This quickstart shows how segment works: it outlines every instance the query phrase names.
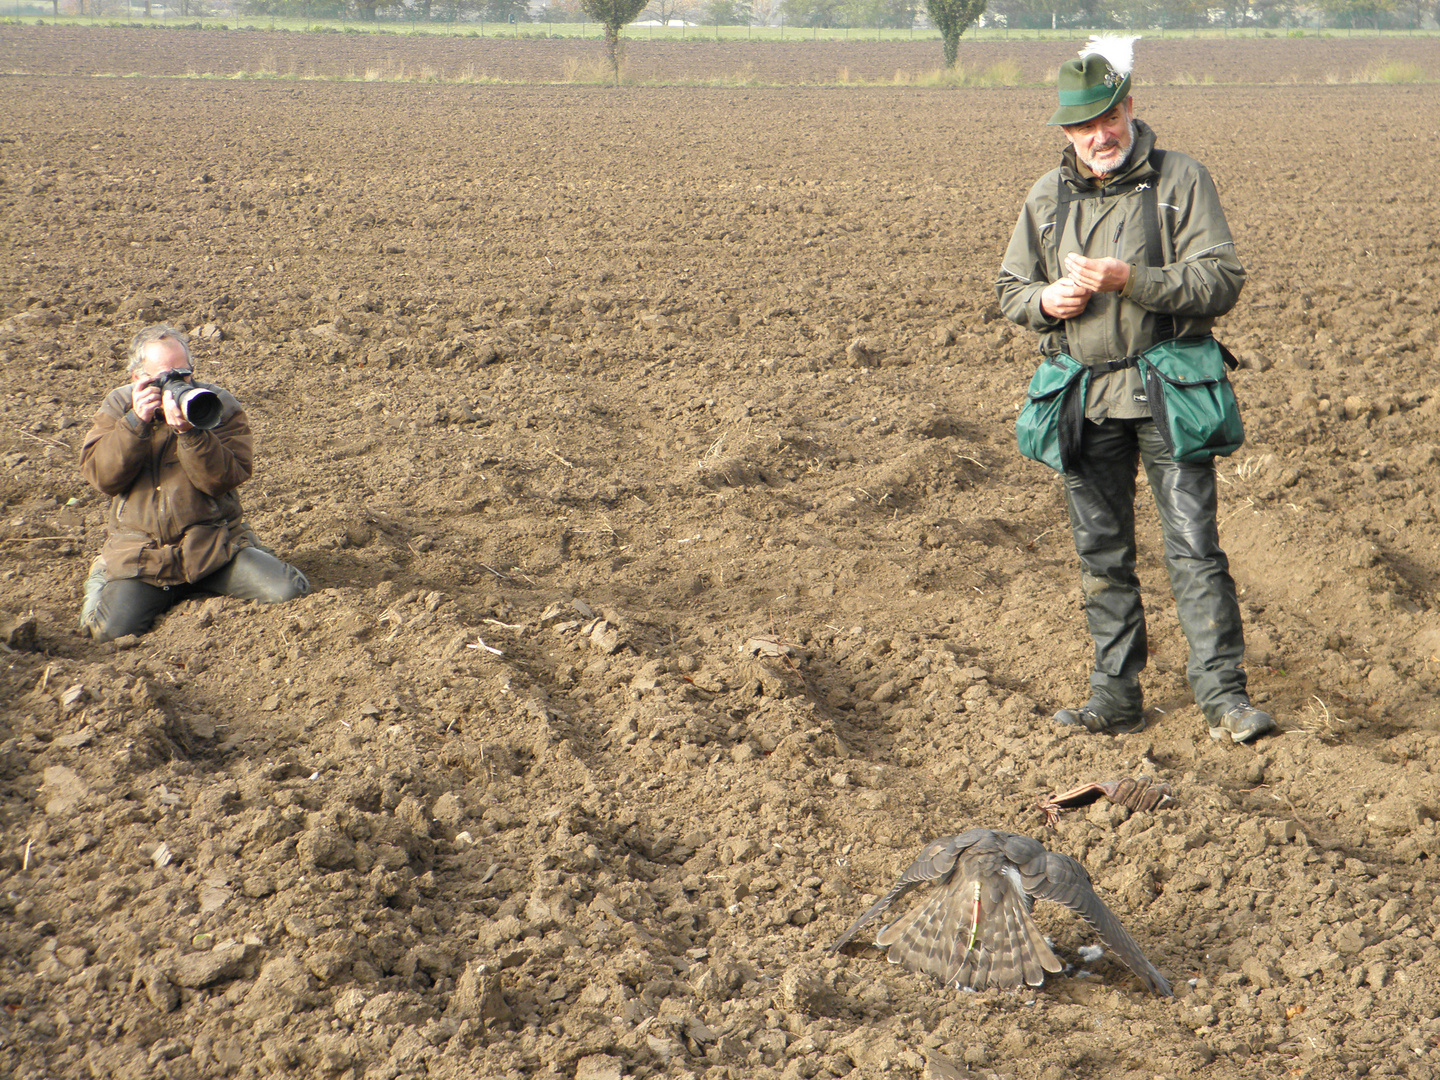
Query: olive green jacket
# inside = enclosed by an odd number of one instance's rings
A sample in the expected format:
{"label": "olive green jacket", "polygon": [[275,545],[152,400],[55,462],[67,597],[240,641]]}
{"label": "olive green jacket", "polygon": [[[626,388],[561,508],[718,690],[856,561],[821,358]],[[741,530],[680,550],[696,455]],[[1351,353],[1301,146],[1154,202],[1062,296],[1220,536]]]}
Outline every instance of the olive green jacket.
{"label": "olive green jacket", "polygon": [[[1042,354],[1065,353],[1090,367],[1137,354],[1159,341],[1158,316],[1170,314],[1177,338],[1209,335],[1213,322],[1236,304],[1245,279],[1214,184],[1204,166],[1182,153],[1166,150],[1158,177],[1148,158],[1156,137],[1144,121],[1136,121],[1135,145],[1127,167],[1109,181],[1124,186],[1138,180],[1156,185],[1163,255],[1162,266],[1147,266],[1141,188],[1111,197],[1081,198],[1071,202],[1058,246],[1053,235],[1060,178],[1078,192],[1098,190],[1093,174],[1076,160],[1073,148],[1066,147],[1060,167],[1041,177],[1030,190],[1006,252],[996,284],[1002,311],[1008,318],[1039,333]],[[1040,294],[1047,285],[1064,276],[1063,260],[1072,251],[1090,258],[1116,257],[1131,264],[1130,278],[1121,292],[1093,294],[1083,314],[1071,320],[1055,320],[1041,310]],[[1140,375],[1132,367],[1093,377],[1086,412],[1088,419],[1149,417]]]}
{"label": "olive green jacket", "polygon": [[254,543],[236,489],[252,474],[253,440],[244,411],[231,394],[210,384],[196,383],[219,393],[223,407],[220,424],[210,432],[196,429],[178,435],[159,415],[146,424],[132,409],[132,385],[115,388],[105,399],[81,448],[80,469],[88,483],[112,498],[107,519],[107,538],[102,550],[108,580],[136,578],[160,586],[197,581],[227,564],[237,551]]}

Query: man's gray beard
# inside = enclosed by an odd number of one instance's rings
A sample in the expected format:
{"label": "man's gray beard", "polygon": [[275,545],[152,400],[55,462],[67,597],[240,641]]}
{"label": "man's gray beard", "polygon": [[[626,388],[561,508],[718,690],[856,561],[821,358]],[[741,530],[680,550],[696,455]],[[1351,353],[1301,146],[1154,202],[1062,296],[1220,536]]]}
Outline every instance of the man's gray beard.
{"label": "man's gray beard", "polygon": [[1124,156],[1114,167],[1103,170],[1097,167],[1092,160],[1085,160],[1084,164],[1097,176],[1103,176],[1117,174],[1128,164],[1136,145],[1136,122],[1132,119],[1127,123],[1128,139],[1128,145]]}

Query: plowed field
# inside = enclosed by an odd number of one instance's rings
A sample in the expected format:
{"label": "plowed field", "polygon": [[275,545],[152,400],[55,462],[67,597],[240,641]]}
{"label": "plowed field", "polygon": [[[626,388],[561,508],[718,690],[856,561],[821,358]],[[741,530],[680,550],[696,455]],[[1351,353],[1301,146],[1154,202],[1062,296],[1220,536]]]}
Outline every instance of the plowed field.
{"label": "plowed field", "polygon": [[[8,28],[0,128],[0,1014],[0,1074],[39,1077],[1090,1077],[1434,1077],[1439,1070],[1440,475],[1437,86],[1351,83],[1395,47],[1371,42],[1154,43],[1167,71],[1137,90],[1137,112],[1214,173],[1251,280],[1219,334],[1237,354],[1248,445],[1222,464],[1222,536],[1243,595],[1252,691],[1283,729],[1252,748],[1212,744],[1184,685],[1185,652],[1144,492],[1140,573],[1150,602],[1149,728],[1116,740],[1057,731],[1049,715],[1083,699],[1091,650],[1059,481],[1016,453],[1012,420],[1035,362],[1034,341],[999,318],[991,284],[1024,191],[1059,153],[1041,74],[1073,50],[1044,45],[1032,86],[999,89],[542,87],[78,77],[78,73],[254,70],[257,35],[207,33],[160,64],[149,47],[184,35]],[[243,493],[252,524],[316,586],[310,597],[272,609],[219,599],[179,606],[147,636],[98,646],[77,632],[81,580],[103,534],[104,501],[78,477],[76,451],[136,329],[162,318],[190,328],[200,374],[238,394],[257,434],[257,473]],[[888,965],[875,949],[825,950],[928,840],[978,825],[1026,832],[1085,862],[1099,890],[1177,991],[1155,999],[1110,955],[1086,961],[1084,924],[1036,909],[1068,969],[1037,991],[957,993]],[[1032,805],[1046,792],[1139,773],[1170,783],[1177,801],[1150,814],[1099,803],[1046,829]],[[298,71],[381,65],[395,40],[286,35]],[[745,69],[747,53],[652,50],[696,79]],[[812,52],[804,82],[865,73],[859,45]],[[508,43],[533,77],[557,43]],[[877,77],[934,63],[933,59],[875,59]],[[757,637],[788,645],[788,657],[755,656]]]}

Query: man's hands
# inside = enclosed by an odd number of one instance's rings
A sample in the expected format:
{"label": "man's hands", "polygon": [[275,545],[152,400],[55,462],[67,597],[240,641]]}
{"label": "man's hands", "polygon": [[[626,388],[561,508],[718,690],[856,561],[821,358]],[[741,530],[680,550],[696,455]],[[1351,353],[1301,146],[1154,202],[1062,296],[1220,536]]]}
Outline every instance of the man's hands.
{"label": "man's hands", "polygon": [[1043,311],[1052,318],[1066,320],[1078,317],[1085,309],[1094,291],[1080,286],[1067,277],[1054,282],[1047,286],[1040,295],[1040,304]]}
{"label": "man's hands", "polygon": [[1072,252],[1065,258],[1065,272],[1074,284],[1091,292],[1118,292],[1127,284],[1131,269],[1127,262],[1111,257],[1099,259],[1089,259]]}
{"label": "man's hands", "polygon": [[1115,258],[1090,259],[1075,253],[1066,256],[1064,265],[1066,276],[1048,285],[1041,293],[1040,302],[1042,310],[1050,317],[1063,320],[1075,318],[1084,312],[1091,296],[1098,292],[1119,292],[1129,280],[1130,264]]}
{"label": "man's hands", "polygon": [[137,385],[132,394],[132,407],[139,419],[145,423],[150,423],[157,413],[161,413],[166,424],[180,434],[192,429],[192,425],[182,415],[172,396],[163,393],[159,386],[149,382]]}

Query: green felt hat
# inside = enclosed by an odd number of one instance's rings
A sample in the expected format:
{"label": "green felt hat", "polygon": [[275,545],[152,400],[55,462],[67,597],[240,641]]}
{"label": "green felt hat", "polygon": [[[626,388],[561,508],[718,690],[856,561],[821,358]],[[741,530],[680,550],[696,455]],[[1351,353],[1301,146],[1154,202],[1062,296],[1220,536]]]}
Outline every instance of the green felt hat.
{"label": "green felt hat", "polygon": [[1130,94],[1131,76],[1128,71],[1123,74],[1116,70],[1105,56],[1093,52],[1061,64],[1057,79],[1058,101],[1059,107],[1047,125],[1067,125],[1083,123],[1101,115]]}

